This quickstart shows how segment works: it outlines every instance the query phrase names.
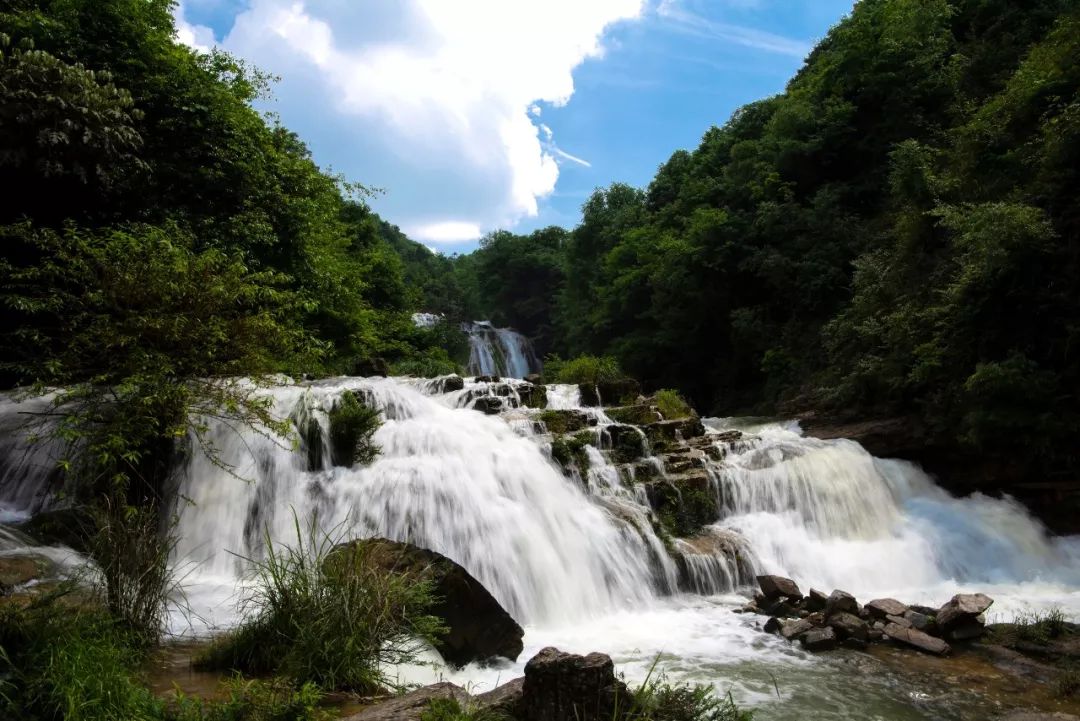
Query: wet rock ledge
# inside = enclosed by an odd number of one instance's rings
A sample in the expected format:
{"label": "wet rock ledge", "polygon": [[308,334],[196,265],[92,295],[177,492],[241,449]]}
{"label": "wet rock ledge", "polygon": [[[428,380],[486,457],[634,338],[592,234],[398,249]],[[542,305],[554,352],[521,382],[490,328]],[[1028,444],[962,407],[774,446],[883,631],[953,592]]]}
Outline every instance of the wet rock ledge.
{"label": "wet rock ledge", "polygon": [[760,591],[740,612],[770,616],[763,629],[799,644],[808,651],[825,651],[840,647],[863,649],[872,643],[893,644],[940,656],[951,653],[953,643],[978,639],[986,632],[985,613],[994,600],[983,594],[958,594],[938,608],[907,604],[892,598],[873,599],[861,605],[853,595],[841,590],[833,590],[829,595],[812,588],[805,597],[794,580],[774,575],[757,576]]}

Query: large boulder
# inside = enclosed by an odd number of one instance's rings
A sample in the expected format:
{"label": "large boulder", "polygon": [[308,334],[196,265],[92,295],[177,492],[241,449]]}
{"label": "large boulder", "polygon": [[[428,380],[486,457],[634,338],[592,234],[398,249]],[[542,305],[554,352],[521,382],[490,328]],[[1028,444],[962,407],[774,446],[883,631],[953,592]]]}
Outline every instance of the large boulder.
{"label": "large boulder", "polygon": [[720,511],[716,495],[712,487],[708,473],[703,467],[694,471],[652,480],[645,484],[645,490],[651,505],[668,531],[674,536],[682,538],[694,536],[700,533],[704,526],[714,523],[719,519]]}
{"label": "large boulder", "polygon": [[611,452],[614,459],[617,463],[630,463],[646,455],[645,437],[637,427],[629,425],[616,424],[607,426],[606,431],[611,444]]}
{"label": "large boulder", "polygon": [[618,423],[637,425],[645,425],[662,420],[657,408],[644,403],[625,406],[608,408],[606,412],[609,418]]}
{"label": "large boulder", "polygon": [[524,690],[524,677],[520,677],[499,686],[492,691],[476,696],[474,706],[490,714],[493,719],[503,718],[512,719],[520,718],[522,711],[521,707]]}
{"label": "large boulder", "polygon": [[612,659],[605,654],[593,653],[583,656],[561,652],[557,648],[549,647],[543,649],[526,664],[519,716],[522,721],[610,721],[618,717],[617,709],[625,705],[629,693],[623,683],[616,678]]}
{"label": "large boulder", "polygon": [[448,682],[442,682],[417,689],[403,695],[378,703],[344,719],[341,721],[419,721],[428,710],[432,701],[443,699],[453,699],[463,706],[470,704],[470,696],[465,689]]}
{"label": "large boulder", "polygon": [[[360,557],[386,571],[432,581],[437,600],[429,612],[443,621],[449,630],[436,644],[436,649],[448,664],[459,666],[500,656],[515,661],[523,649],[523,630],[482,584],[460,565],[439,553],[409,544],[378,538],[350,542],[346,547],[360,546]],[[334,553],[345,550],[341,546]]]}
{"label": "large boulder", "polygon": [[476,398],[471,407],[488,415],[495,415],[501,412],[505,406],[502,398],[489,395]]}
{"label": "large boulder", "polygon": [[792,580],[788,578],[775,575],[759,575],[756,579],[762,592],[767,599],[785,598],[796,599],[801,599],[802,595],[801,591],[796,583]]}
{"label": "large boulder", "polygon": [[935,620],[938,631],[944,637],[951,640],[969,640],[981,636],[985,626],[985,620],[982,615],[993,603],[993,599],[981,593],[975,594],[958,594],[938,610]]}
{"label": "large boulder", "polygon": [[895,641],[909,645],[922,651],[936,655],[946,655],[951,649],[949,644],[942,640],[913,628],[906,628],[894,623],[888,623],[884,629],[884,635]]}

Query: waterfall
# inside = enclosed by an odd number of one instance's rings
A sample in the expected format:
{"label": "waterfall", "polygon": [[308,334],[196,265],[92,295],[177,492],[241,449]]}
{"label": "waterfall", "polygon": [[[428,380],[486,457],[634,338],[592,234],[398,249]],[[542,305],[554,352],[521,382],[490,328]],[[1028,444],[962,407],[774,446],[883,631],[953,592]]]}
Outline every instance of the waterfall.
{"label": "waterfall", "polygon": [[497,376],[513,378],[522,378],[541,369],[541,364],[527,338],[513,330],[505,328],[494,328],[488,321],[478,321],[464,324],[461,329],[468,335],[470,345],[469,372],[475,375]]}
{"label": "waterfall", "polygon": [[[206,419],[206,441],[220,453],[216,463],[197,452],[185,454],[174,504],[179,520],[175,565],[189,587],[189,599],[210,626],[235,623],[231,596],[248,571],[248,559],[262,556],[265,532],[281,543],[294,538],[294,519],[317,518],[324,531],[342,538],[381,536],[437,550],[465,566],[521,622],[531,628],[569,628],[651,608],[686,591],[711,596],[746,589],[753,572],[791,575],[804,588],[843,588],[863,598],[884,595],[937,604],[959,589],[986,590],[1008,608],[1009,598],[1044,598],[1080,612],[1080,538],[1055,538],[1015,500],[984,497],[952,498],[912,463],[874,458],[853,441],[805,438],[794,424],[741,425],[731,420],[707,419],[707,433],[698,445],[712,451],[694,456],[720,509],[716,521],[693,539],[662,538],[655,530],[656,515],[634,468],[666,477],[663,454],[632,466],[614,465],[605,449],[613,422],[602,408],[582,408],[576,386],[548,386],[548,408],[583,414],[596,441],[585,448],[590,468],[569,477],[553,462],[540,411],[521,407],[516,389],[522,384],[466,381],[463,388],[444,379],[344,378],[266,388],[275,414],[294,420],[304,442],[322,446],[318,454],[249,430],[239,433],[218,419]],[[0,404],[3,452],[0,462],[0,521],[19,521],[49,505],[55,485],[55,446],[27,443],[18,429],[27,412],[47,408],[48,399],[23,400],[4,395]],[[374,437],[382,452],[372,465],[348,468],[331,465],[327,413],[344,393],[356,393],[380,411],[384,421]],[[502,412],[490,416],[471,407],[495,396]],[[490,326],[476,333],[489,339],[475,346],[491,348],[502,337]]]}
{"label": "waterfall", "polygon": [[327,465],[309,470],[306,455],[258,434],[240,435],[210,418],[208,436],[231,472],[194,453],[189,459],[178,498],[191,499],[180,506],[178,557],[191,565],[193,577],[238,578],[244,573],[244,558],[261,555],[263,528],[275,539],[288,539],[293,533],[293,512],[303,519],[317,513],[323,528],[342,537],[380,536],[438,550],[470,570],[515,617],[525,623],[555,623],[646,603],[662,585],[654,566],[655,554],[637,528],[589,500],[582,488],[568,481],[545,455],[543,445],[520,435],[504,419],[457,407],[462,391],[433,397],[422,393],[423,385],[392,379],[346,379],[271,390],[277,412],[282,415],[309,414],[326,431],[326,412],[343,392],[358,391],[382,411],[385,421],[374,437],[382,452],[369,467],[330,467],[328,451],[321,454]]}

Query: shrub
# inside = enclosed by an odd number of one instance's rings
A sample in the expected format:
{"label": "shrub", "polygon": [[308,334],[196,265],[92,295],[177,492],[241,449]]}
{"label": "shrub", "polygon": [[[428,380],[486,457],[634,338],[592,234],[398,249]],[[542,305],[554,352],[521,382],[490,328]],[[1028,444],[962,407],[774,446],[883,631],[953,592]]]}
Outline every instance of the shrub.
{"label": "shrub", "polygon": [[434,601],[431,583],[384,572],[369,562],[362,544],[347,545],[331,554],[335,544],[328,535],[318,531],[314,521],[304,533],[296,522],[296,546],[277,546],[268,539],[266,560],[254,562],[255,581],[243,604],[248,618],[233,632],[215,642],[196,662],[199,667],[281,675],[299,682],[313,682],[327,689],[349,689],[368,694],[394,685],[386,674],[385,667],[416,662],[419,651],[443,630],[439,620],[425,613]]}
{"label": "shrub", "polygon": [[335,403],[329,413],[330,437],[334,465],[350,467],[354,465],[371,463],[377,456],[380,450],[371,438],[381,424],[379,412],[361,402],[354,392],[345,392]]}
{"label": "shrub", "polygon": [[663,389],[656,392],[653,397],[653,402],[666,420],[670,420],[690,417],[693,413],[693,410],[677,391],[669,389]]}
{"label": "shrub", "polygon": [[0,608],[0,717],[41,721],[140,721],[158,718],[160,705],[150,692],[135,681],[135,664],[141,659],[142,639],[99,609],[65,601],[65,589],[39,599],[24,609],[8,604]]}
{"label": "shrub", "polygon": [[336,712],[318,707],[323,695],[315,684],[307,683],[298,686],[284,679],[258,680],[247,680],[237,676],[222,683],[222,700],[207,701],[178,694],[176,702],[168,707],[163,714],[166,721],[329,721],[337,717]]}
{"label": "shrub", "polygon": [[601,356],[583,355],[576,358],[564,361],[559,356],[549,356],[545,359],[544,372],[544,380],[548,383],[583,384],[593,385],[622,379],[626,377],[615,358],[608,356]]}
{"label": "shrub", "polygon": [[460,365],[449,358],[448,354],[443,349],[433,349],[421,355],[396,362],[390,366],[390,376],[412,376],[420,378],[432,378],[445,375],[463,373]]}

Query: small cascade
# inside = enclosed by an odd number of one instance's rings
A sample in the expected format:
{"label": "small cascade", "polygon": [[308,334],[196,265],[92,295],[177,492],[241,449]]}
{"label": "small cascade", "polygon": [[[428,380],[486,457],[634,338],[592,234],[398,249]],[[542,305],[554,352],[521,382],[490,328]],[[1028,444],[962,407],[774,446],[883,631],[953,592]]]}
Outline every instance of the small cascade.
{"label": "small cascade", "polygon": [[9,393],[0,395],[0,523],[24,520],[32,515],[48,508],[53,502],[61,474],[57,462],[63,455],[61,446],[57,442],[46,439],[48,428],[45,414],[52,410],[53,396],[49,395],[25,399]]}
{"label": "small cascade", "polygon": [[542,366],[533,349],[529,339],[511,329],[494,327],[487,320],[462,324],[462,330],[467,334],[470,344],[469,373],[480,376],[495,376],[521,379],[533,372],[539,372]]}

